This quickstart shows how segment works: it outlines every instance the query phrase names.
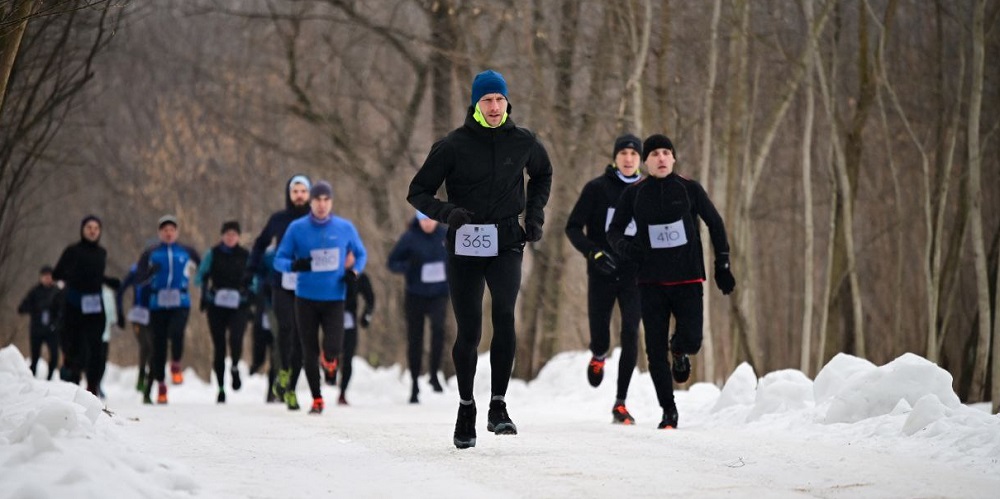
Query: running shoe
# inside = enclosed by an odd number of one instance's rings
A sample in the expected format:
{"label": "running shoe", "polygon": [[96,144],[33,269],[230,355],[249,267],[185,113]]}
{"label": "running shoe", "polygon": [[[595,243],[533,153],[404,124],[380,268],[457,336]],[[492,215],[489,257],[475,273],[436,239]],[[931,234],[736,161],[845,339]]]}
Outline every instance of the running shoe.
{"label": "running shoe", "polygon": [[587,377],[591,386],[596,387],[600,385],[603,379],[604,371],[605,359],[596,357],[592,357],[587,368]]}
{"label": "running shoe", "polygon": [[497,435],[517,435],[517,430],[516,426],[512,421],[507,411],[505,401],[501,400],[491,400],[488,411],[487,430]]}
{"label": "running shoe", "polygon": [[613,416],[613,423],[627,425],[634,425],[635,421],[632,415],[628,411],[624,403],[616,403],[613,408],[612,412]]}
{"label": "running shoe", "polygon": [[474,402],[468,405],[459,404],[456,423],[453,440],[455,446],[459,449],[464,449],[476,446],[476,433],[475,429],[476,413],[476,407]]}

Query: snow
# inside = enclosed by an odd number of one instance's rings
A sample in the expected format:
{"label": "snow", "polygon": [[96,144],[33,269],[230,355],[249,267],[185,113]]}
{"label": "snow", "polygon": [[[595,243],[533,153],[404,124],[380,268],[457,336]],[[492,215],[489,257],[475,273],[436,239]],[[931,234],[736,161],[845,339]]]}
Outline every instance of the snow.
{"label": "snow", "polygon": [[[97,497],[469,497],[645,497],[675,495],[700,497],[995,497],[1000,483],[1000,419],[984,404],[964,406],[953,392],[951,375],[919,356],[906,354],[881,367],[845,354],[833,358],[813,380],[796,370],[779,370],[759,377],[748,364],[739,365],[722,388],[700,382],[675,393],[681,418],[678,430],[656,430],[660,412],[649,375],[635,372],[627,401],[637,426],[609,425],[617,372],[617,351],[607,363],[604,383],[594,390],[584,375],[590,352],[565,352],[553,358],[530,384],[514,379],[507,394],[508,408],[520,431],[518,436],[494,436],[484,430],[489,386],[489,355],[481,355],[476,380],[479,437],[475,448],[457,451],[451,441],[457,404],[456,380],[449,379],[444,394],[433,393],[422,378],[421,405],[408,404],[409,376],[401,366],[373,369],[358,357],[348,394],[351,406],[336,406],[337,388],[323,385],[327,408],[319,417],[263,403],[267,378],[245,374],[242,391],[227,390],[228,404],[215,404],[216,388],[187,369],[185,384],[170,387],[168,405],[144,406],[135,390],[136,369],[110,366],[103,386],[108,398],[103,402],[76,385],[33,378],[20,351],[11,346],[0,350],[0,498]],[[298,387],[299,400],[309,400],[304,377]]]}

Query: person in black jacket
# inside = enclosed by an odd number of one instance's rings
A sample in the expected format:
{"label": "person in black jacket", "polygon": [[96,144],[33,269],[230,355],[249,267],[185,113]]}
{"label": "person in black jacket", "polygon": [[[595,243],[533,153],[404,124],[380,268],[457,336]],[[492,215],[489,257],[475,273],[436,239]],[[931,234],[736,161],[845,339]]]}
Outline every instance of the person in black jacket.
{"label": "person in black jacket", "polygon": [[221,242],[206,252],[201,262],[194,284],[202,288],[200,310],[206,312],[214,349],[213,368],[216,375],[218,388],[217,403],[226,402],[224,383],[227,330],[231,364],[231,382],[233,390],[238,391],[242,385],[238,367],[239,361],[242,355],[243,339],[249,318],[249,300],[247,283],[244,278],[249,252],[239,244],[241,231],[238,221],[226,221],[221,227]]}
{"label": "person in black jacket", "polygon": [[[614,162],[605,168],[605,172],[585,185],[567,221],[566,233],[572,244],[587,259],[588,290],[587,299],[590,336],[589,347],[593,355],[587,367],[588,382],[596,388],[603,379],[605,361],[610,345],[610,324],[613,307],[617,299],[621,316],[620,352],[616,399],[612,409],[613,422],[629,425],[634,424],[634,420],[624,404],[638,355],[638,329],[641,316],[639,292],[636,283],[636,265],[613,252],[606,238],[606,229],[612,218],[618,198],[626,187],[640,180],[639,167],[642,148],[639,137],[626,133],[615,140],[612,157]],[[631,223],[624,236],[631,240],[635,235],[635,226]]]}
{"label": "person in black jacket", "polygon": [[[544,212],[551,186],[552,169],[546,149],[531,131],[517,126],[509,116],[506,81],[498,72],[488,70],[477,74],[472,84],[471,101],[464,124],[433,145],[424,163],[411,181],[407,198],[412,206],[436,220],[449,225],[447,244],[449,252],[447,275],[457,326],[457,338],[452,352],[457,376],[460,399],[454,439],[457,448],[467,448],[475,445],[476,408],[473,397],[474,378],[482,329],[482,298],[485,286],[489,288],[492,300],[493,337],[490,349],[491,375],[491,398],[486,429],[497,434],[516,434],[517,430],[508,413],[504,399],[511,375],[516,345],[514,313],[517,295],[520,287],[522,254],[525,243],[541,240]],[[436,192],[444,183],[448,201],[436,199]],[[524,172],[530,177],[525,189]],[[524,212],[524,228],[518,220]]]}
{"label": "person in black jacket", "polygon": [[[61,255],[53,272],[53,278],[64,283],[64,304],[62,336],[61,341],[64,360],[60,375],[65,382],[80,383],[82,372],[86,371],[87,390],[98,396],[99,379],[102,368],[102,338],[106,325],[105,311],[103,303],[102,286],[107,282],[114,290],[120,286],[120,280],[105,276],[106,251],[99,243],[102,227],[100,219],[92,214],[82,218],[80,229],[80,241],[67,247]],[[123,325],[124,317],[118,317],[118,323]]]}
{"label": "person in black jacket", "polygon": [[[347,288],[345,300],[344,329],[343,343],[340,360],[339,375],[340,394],[338,398],[338,405],[348,405],[346,393],[353,371],[353,359],[358,345],[358,325],[366,329],[370,326],[375,305],[375,297],[370,279],[366,273],[361,272],[356,281],[347,281]],[[349,254],[345,264],[347,268],[353,268],[354,254]],[[359,294],[365,301],[365,306],[360,316],[358,312],[359,304],[358,300]],[[328,384],[332,384],[336,381],[324,370]]]}
{"label": "person in black jacket", "polygon": [[57,328],[61,311],[61,303],[57,298],[60,291],[53,281],[51,266],[45,265],[39,271],[39,281],[26,295],[20,303],[17,310],[19,314],[29,315],[30,321],[30,330],[29,335],[31,360],[30,367],[33,377],[36,373],[37,366],[43,344],[48,348],[48,371],[46,379],[51,380],[59,362],[58,333]]}
{"label": "person in black jacket", "polygon": [[420,374],[423,351],[424,326],[425,318],[429,319],[431,328],[431,345],[429,363],[429,383],[435,392],[443,392],[438,376],[444,340],[444,325],[446,308],[448,304],[448,288],[446,270],[447,251],[445,247],[446,230],[435,221],[421,212],[417,212],[409,227],[390,252],[387,264],[390,271],[404,274],[406,291],[404,306],[407,325],[408,359],[412,382],[410,403],[419,403],[418,378]]}
{"label": "person in black jacket", "polygon": [[[700,351],[703,335],[703,283],[706,277],[703,260],[703,249],[699,229],[699,217],[707,225],[715,255],[715,283],[726,296],[735,289],[735,280],[729,268],[729,247],[723,220],[700,184],[677,174],[673,170],[676,159],[672,142],[665,135],[653,134],[643,142],[643,158],[649,176],[625,189],[619,200],[608,231],[608,239],[615,253],[639,262],[638,280],[649,370],[663,414],[659,428],[677,428],[678,414],[673,395],[673,381],[684,383],[689,379],[691,368],[689,356]],[[626,238],[626,230],[633,219],[637,229],[636,238]],[[669,322],[672,315],[676,322],[674,335],[669,338]],[[673,361],[668,360],[668,350]]]}
{"label": "person in black jacket", "polygon": [[[277,324],[277,340],[276,344],[279,362],[279,371],[271,390],[279,400],[284,400],[289,410],[299,410],[297,398],[285,397],[288,386],[296,386],[303,364],[301,344],[295,320],[295,294],[296,272],[280,273],[270,267],[267,282],[272,290],[272,305]],[[253,274],[262,268],[265,250],[273,244],[276,248],[280,243],[289,224],[296,219],[308,215],[310,211],[309,194],[312,184],[308,176],[297,174],[290,178],[285,187],[285,209],[273,213],[252,246],[245,279],[251,282]]]}

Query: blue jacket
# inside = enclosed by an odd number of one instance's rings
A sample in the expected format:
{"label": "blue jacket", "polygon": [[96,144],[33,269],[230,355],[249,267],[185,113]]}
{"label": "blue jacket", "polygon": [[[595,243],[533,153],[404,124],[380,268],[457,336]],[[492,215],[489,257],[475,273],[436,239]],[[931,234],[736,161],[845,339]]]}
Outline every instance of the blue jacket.
{"label": "blue jacket", "polygon": [[435,297],[447,295],[449,291],[444,272],[448,253],[445,243],[447,230],[440,224],[431,234],[423,232],[415,216],[408,229],[400,238],[388,256],[387,265],[391,272],[405,274],[406,292],[423,297]]}
{"label": "blue jacket", "polygon": [[[138,280],[144,283],[148,282],[149,298],[149,310],[157,310],[183,308],[190,308],[190,302],[186,266],[192,262],[197,266],[201,260],[197,251],[188,246],[177,243],[168,244],[160,242],[144,251],[137,264],[137,272],[142,277]],[[179,303],[161,303],[161,299],[167,297],[163,292],[167,290],[177,290],[179,294]]]}
{"label": "blue jacket", "polygon": [[[297,259],[312,258],[313,271],[299,272],[295,293],[297,297],[318,301],[343,301],[346,296],[346,284],[343,280],[345,272],[345,259],[348,252],[352,252],[355,257],[354,270],[359,274],[364,271],[367,258],[366,250],[355,227],[350,221],[331,215],[326,221],[319,221],[308,215],[292,222],[288,227],[275,255],[274,268],[280,272],[291,272],[292,261]],[[325,252],[327,256],[321,256],[320,252]]]}

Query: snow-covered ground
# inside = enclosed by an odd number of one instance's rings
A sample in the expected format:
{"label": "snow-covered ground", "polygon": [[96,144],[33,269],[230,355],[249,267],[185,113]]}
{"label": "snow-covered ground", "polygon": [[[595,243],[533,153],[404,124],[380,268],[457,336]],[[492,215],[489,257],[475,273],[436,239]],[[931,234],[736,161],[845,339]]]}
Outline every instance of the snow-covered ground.
{"label": "snow-covered ground", "polygon": [[[794,370],[775,371],[760,378],[746,364],[736,369],[723,388],[701,383],[677,393],[680,429],[656,430],[660,413],[648,374],[635,374],[627,405],[639,424],[629,427],[610,424],[618,359],[611,357],[603,384],[595,390],[584,379],[588,352],[567,352],[551,360],[533,383],[513,381],[507,397],[509,411],[519,430],[518,436],[495,436],[484,430],[489,380],[488,356],[481,357],[476,382],[479,415],[477,447],[457,451],[451,443],[458,396],[454,378],[441,395],[424,388],[419,406],[408,404],[409,377],[400,367],[373,369],[357,358],[347,406],[336,406],[337,388],[323,385],[328,409],[318,417],[264,403],[266,380],[261,376],[245,377],[241,392],[228,391],[228,404],[216,405],[216,389],[187,370],[185,384],[170,388],[168,405],[143,406],[135,387],[136,369],[109,366],[103,402],[74,385],[32,378],[21,352],[11,346],[0,350],[0,498],[93,497],[225,497],[678,497],[997,497],[1000,486],[1000,419],[984,405],[964,407],[951,389],[951,376],[924,359],[907,354],[880,368],[855,357],[839,355],[813,380]],[[299,400],[309,400],[304,377],[298,387]]]}

